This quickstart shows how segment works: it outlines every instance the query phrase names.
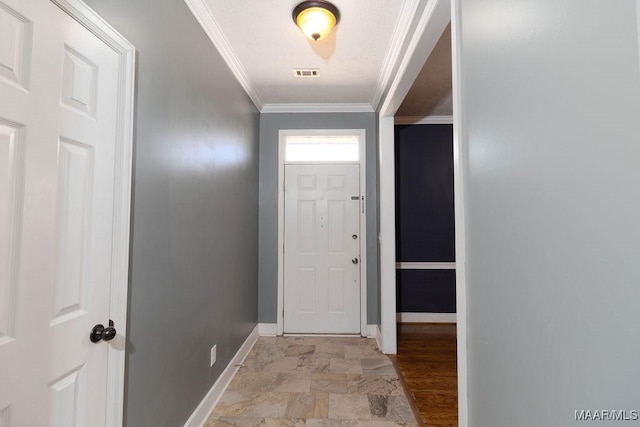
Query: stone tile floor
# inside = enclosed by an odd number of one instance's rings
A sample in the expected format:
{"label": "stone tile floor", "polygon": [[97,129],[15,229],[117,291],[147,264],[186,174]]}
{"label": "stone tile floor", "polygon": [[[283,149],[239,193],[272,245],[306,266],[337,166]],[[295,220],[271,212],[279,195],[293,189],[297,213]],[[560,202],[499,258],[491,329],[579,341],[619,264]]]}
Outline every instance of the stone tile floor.
{"label": "stone tile floor", "polygon": [[375,427],[418,426],[395,370],[389,358],[377,350],[375,340],[356,337],[341,337],[298,336],[294,337],[260,337],[203,427],[234,426],[240,427],[275,426],[300,427],[355,427],[364,426]]}

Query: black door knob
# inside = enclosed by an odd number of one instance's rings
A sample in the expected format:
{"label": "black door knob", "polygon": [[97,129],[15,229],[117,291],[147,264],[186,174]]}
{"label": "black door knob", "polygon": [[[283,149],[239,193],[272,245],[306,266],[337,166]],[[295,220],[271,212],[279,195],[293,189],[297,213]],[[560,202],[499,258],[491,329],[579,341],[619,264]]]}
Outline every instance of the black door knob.
{"label": "black door knob", "polygon": [[114,322],[111,320],[109,320],[109,326],[105,328],[102,324],[95,325],[92,329],[90,335],[90,342],[96,343],[102,340],[109,341],[113,339],[118,334],[114,326]]}
{"label": "black door knob", "polygon": [[109,320],[109,327],[105,328],[102,335],[102,339],[106,341],[109,341],[115,338],[117,332],[114,326],[114,322],[111,320]]}

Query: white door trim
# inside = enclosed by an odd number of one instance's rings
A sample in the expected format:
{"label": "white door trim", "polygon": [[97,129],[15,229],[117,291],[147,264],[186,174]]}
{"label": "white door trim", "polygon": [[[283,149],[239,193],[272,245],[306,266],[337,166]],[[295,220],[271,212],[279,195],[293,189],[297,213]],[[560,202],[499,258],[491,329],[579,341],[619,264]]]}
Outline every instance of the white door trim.
{"label": "white door trim", "polygon": [[397,350],[396,309],[396,278],[395,217],[395,177],[394,132],[394,110],[389,117],[380,113],[379,122],[379,220],[380,224],[379,237],[380,247],[379,252],[380,272],[381,340],[381,350],[387,354],[395,354]]}
{"label": "white door trim", "polygon": [[637,25],[637,31],[638,43],[639,59],[640,61],[640,0],[636,0],[636,5]]}
{"label": "white door trim", "polygon": [[408,45],[392,84],[379,112],[379,171],[380,193],[380,259],[382,352],[394,355],[397,351],[396,316],[396,304],[395,202],[394,134],[394,116],[434,47],[451,19],[450,0],[435,0],[428,3],[418,20],[416,29]]}
{"label": "white door trim", "polygon": [[465,130],[462,103],[462,82],[460,73],[461,31],[460,0],[433,0],[428,3],[419,20],[418,25],[404,57],[399,65],[397,75],[379,112],[380,247],[381,289],[381,317],[382,351],[391,355],[397,352],[395,286],[395,193],[394,189],[395,175],[393,162],[388,162],[388,158],[393,159],[394,149],[394,116],[422,67],[447,24],[451,21],[452,40],[454,152],[454,162],[456,269],[457,351],[459,426],[468,427],[467,354],[466,294],[467,282],[466,277],[465,184],[467,177],[465,170],[466,158],[463,150]]}
{"label": "white door trim", "polygon": [[116,338],[110,342],[108,353],[106,417],[105,426],[121,426],[123,421],[124,399],[125,350],[127,326],[127,300],[129,261],[129,244],[132,156],[135,64],[135,48],[103,19],[81,0],[50,0],[113,49],[119,57],[118,117],[117,121],[116,146],[113,243],[112,255],[110,317],[115,323],[118,333]]}
{"label": "white door trim", "polygon": [[[285,141],[287,136],[334,135],[355,135],[359,137],[360,160],[360,193],[363,197],[366,193],[366,129],[279,129],[278,146],[278,244],[277,250],[278,254],[277,303],[277,335],[283,335],[284,331],[284,205],[284,167],[285,163],[284,154]],[[360,295],[360,315],[361,321],[360,332],[362,336],[367,336],[367,269],[366,244],[367,240],[366,229],[366,197],[361,203],[360,240],[360,284],[361,288]]]}
{"label": "white door trim", "polygon": [[455,244],[456,268],[456,306],[457,328],[457,360],[459,423],[459,427],[467,427],[469,423],[468,414],[468,364],[467,341],[467,297],[466,254],[466,205],[465,207],[467,171],[466,165],[467,159],[463,148],[466,144],[465,136],[466,132],[463,114],[463,92],[461,70],[461,43],[462,35],[460,7],[460,0],[451,0],[451,7],[452,59],[453,127],[454,183]]}

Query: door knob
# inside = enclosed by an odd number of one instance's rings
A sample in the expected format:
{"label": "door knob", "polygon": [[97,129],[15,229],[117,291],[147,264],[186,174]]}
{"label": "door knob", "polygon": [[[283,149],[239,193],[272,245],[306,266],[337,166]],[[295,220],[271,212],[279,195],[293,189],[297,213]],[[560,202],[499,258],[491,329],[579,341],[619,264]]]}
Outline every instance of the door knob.
{"label": "door knob", "polygon": [[355,234],[353,234],[352,236],[352,240],[353,238],[354,240],[358,238],[359,237]]}
{"label": "door knob", "polygon": [[109,341],[116,337],[117,332],[114,326],[114,322],[110,318],[109,322],[109,326],[105,328],[102,324],[95,325],[91,331],[90,336],[90,342],[96,343],[102,340]]}
{"label": "door knob", "polygon": [[358,264],[359,260],[358,262],[358,258],[353,258],[352,261],[353,264]]}

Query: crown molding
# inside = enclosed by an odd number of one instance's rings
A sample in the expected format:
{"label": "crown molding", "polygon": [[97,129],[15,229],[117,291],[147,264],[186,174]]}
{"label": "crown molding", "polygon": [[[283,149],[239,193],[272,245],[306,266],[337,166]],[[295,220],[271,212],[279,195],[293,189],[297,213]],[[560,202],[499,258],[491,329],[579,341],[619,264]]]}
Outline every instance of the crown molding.
{"label": "crown molding", "polygon": [[393,72],[397,65],[402,60],[403,46],[407,37],[418,8],[419,0],[404,0],[402,6],[399,17],[393,32],[390,44],[384,59],[378,79],[376,87],[371,100],[371,106],[377,110],[383,96],[389,88],[394,76]]}
{"label": "crown molding", "polygon": [[453,116],[450,115],[446,116],[428,116],[424,117],[420,116],[396,116],[394,119],[394,123],[397,125],[415,125],[438,124],[453,124]]}
{"label": "crown molding", "polygon": [[215,19],[205,0],[184,0],[190,10],[221,55],[238,81],[252,101],[258,110],[261,110],[264,104],[257,92],[251,83],[239,60]]}
{"label": "crown molding", "polygon": [[266,104],[261,108],[261,113],[337,113],[356,112],[360,113],[367,112],[374,112],[374,110],[370,104],[366,103],[285,103],[280,104]]}

